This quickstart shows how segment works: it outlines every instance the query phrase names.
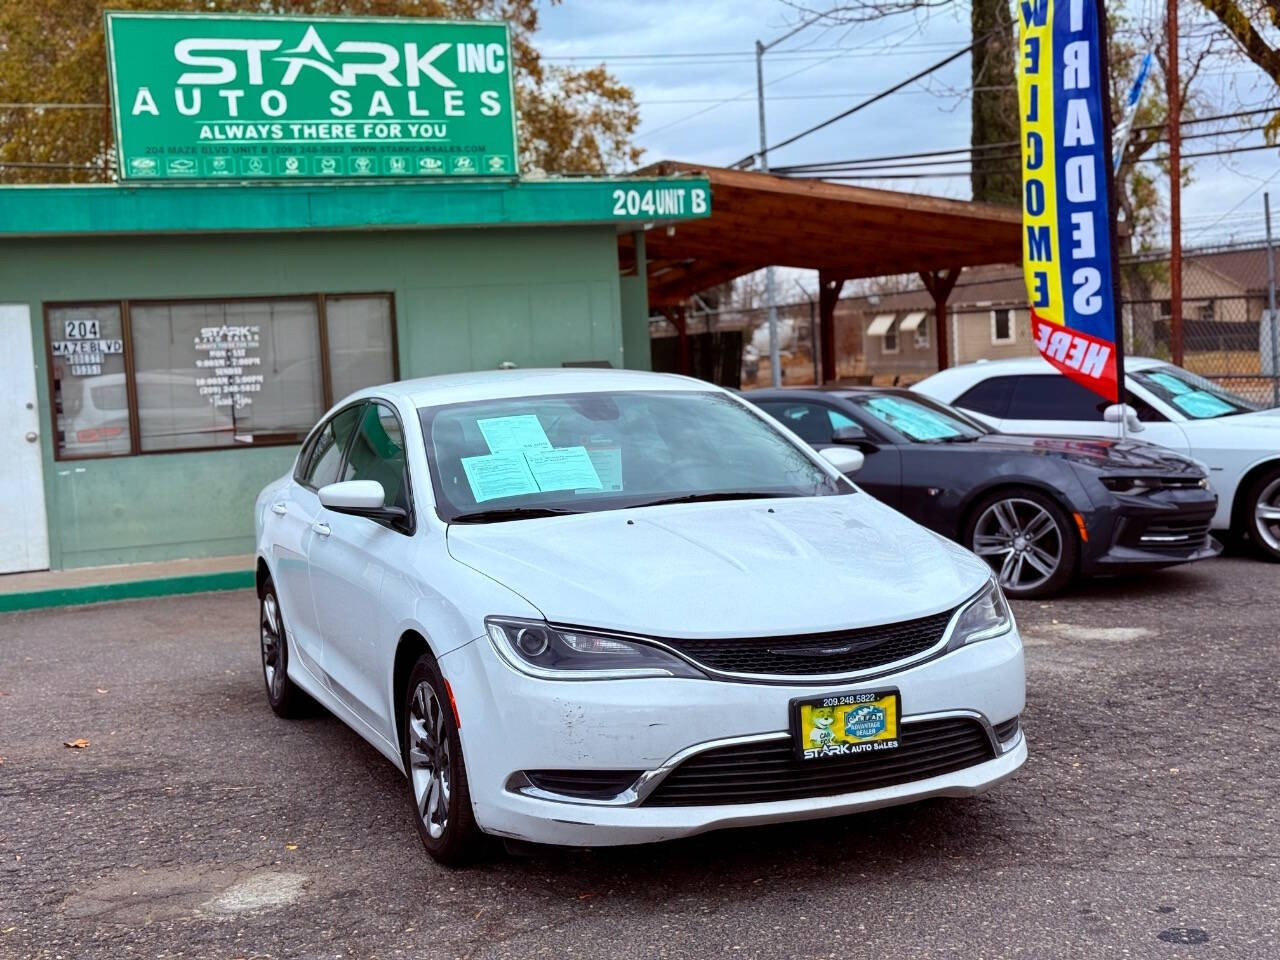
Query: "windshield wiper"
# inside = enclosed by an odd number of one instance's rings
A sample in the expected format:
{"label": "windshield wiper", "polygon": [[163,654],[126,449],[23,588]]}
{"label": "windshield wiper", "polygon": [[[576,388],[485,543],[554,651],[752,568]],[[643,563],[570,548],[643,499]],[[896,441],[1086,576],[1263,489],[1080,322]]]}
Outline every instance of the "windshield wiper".
{"label": "windshield wiper", "polygon": [[541,507],[509,507],[463,513],[452,518],[450,523],[465,523],[498,522],[513,520],[539,518],[564,515],[576,515],[582,511],[561,508]]}
{"label": "windshield wiper", "polygon": [[643,502],[629,505],[626,509],[687,503],[740,500],[779,498],[788,498],[796,494],[759,491],[718,491],[712,492],[691,494]]}
{"label": "windshield wiper", "polygon": [[964,443],[976,441],[980,435],[966,436],[968,435],[956,435],[954,436],[941,437],[927,442],[946,443]]}

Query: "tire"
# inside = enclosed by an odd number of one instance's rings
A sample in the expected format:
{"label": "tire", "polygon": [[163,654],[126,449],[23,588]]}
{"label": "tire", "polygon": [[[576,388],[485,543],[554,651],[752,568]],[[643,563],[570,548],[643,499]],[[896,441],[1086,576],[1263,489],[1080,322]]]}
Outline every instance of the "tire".
{"label": "tire", "polygon": [[460,866],[472,861],[481,848],[482,835],[475,822],[460,739],[448,688],[433,657],[425,653],[413,666],[404,693],[401,720],[401,748],[408,781],[408,794],[414,820],[424,847],[432,858],[445,866]]}
{"label": "tire", "polygon": [[1240,526],[1251,542],[1257,555],[1272,562],[1280,562],[1280,468],[1273,468],[1260,476],[1250,485],[1244,499]]}
{"label": "tire", "polygon": [[309,697],[288,678],[288,649],[287,634],[273,582],[268,578],[262,589],[260,599],[260,647],[263,665],[263,673],[268,703],[273,711],[282,718],[291,719],[304,715],[309,705]]}
{"label": "tire", "polygon": [[1026,599],[1053,596],[1066,587],[1074,575],[1079,555],[1078,538],[1070,518],[1054,500],[1036,490],[1018,487],[996,491],[981,499],[970,512],[964,531],[964,545],[989,563],[1007,596]]}

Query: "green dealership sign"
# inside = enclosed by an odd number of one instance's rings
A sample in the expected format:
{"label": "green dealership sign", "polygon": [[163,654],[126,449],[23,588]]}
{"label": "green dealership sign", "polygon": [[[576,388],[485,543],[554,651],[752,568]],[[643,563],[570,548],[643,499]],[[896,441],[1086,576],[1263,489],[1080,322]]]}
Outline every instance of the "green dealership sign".
{"label": "green dealership sign", "polygon": [[518,167],[509,37],[506,24],[413,19],[135,13],[108,11],[105,19],[119,176],[126,181],[403,179],[516,177]]}

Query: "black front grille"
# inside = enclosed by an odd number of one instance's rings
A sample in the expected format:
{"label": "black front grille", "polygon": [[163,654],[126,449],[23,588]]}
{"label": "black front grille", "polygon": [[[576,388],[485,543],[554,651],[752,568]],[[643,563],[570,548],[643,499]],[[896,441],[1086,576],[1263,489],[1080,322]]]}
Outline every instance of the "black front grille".
{"label": "black front grille", "polygon": [[710,750],[690,758],[668,775],[644,802],[648,806],[682,806],[739,804],[840,795],[921,780],[960,770],[995,757],[987,731],[976,719],[949,718],[903,724],[898,749],[844,758],[807,761],[797,760],[791,739],[737,745]]}
{"label": "black front grille", "polygon": [[870,669],[909,658],[924,652],[941,641],[954,610],[923,618],[848,631],[831,633],[764,638],[718,639],[684,639],[663,641],[690,658],[714,670],[741,674],[812,675],[848,673]]}
{"label": "black front grille", "polygon": [[640,775],[641,771],[615,770],[525,770],[525,775],[535,787],[567,796],[595,799],[610,799],[621,793],[632,785]]}

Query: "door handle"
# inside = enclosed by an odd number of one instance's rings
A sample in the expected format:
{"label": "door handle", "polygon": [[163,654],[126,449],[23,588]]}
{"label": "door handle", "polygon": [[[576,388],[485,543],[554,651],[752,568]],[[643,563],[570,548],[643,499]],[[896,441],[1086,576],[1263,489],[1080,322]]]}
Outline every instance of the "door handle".
{"label": "door handle", "polygon": [[25,438],[27,442],[34,443],[38,440],[38,435],[35,431],[30,431],[25,434]]}
{"label": "door handle", "polygon": [[328,523],[322,522],[314,522],[312,528],[317,535],[324,537],[328,537],[331,533],[331,529]]}
{"label": "door handle", "polygon": [[275,502],[271,507],[272,512],[283,517],[287,512],[287,508],[284,502]]}

